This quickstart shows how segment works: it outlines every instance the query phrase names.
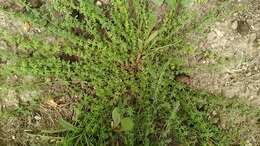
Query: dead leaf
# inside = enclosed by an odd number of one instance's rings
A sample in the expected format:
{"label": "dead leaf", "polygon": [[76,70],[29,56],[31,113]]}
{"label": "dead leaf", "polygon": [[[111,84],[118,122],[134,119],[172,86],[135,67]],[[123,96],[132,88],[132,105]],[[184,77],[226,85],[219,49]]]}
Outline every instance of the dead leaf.
{"label": "dead leaf", "polygon": [[56,108],[58,105],[53,99],[48,99],[46,102],[46,104],[52,107]]}
{"label": "dead leaf", "polygon": [[28,21],[24,22],[24,23],[23,27],[24,31],[29,32],[30,31],[32,27],[32,23]]}

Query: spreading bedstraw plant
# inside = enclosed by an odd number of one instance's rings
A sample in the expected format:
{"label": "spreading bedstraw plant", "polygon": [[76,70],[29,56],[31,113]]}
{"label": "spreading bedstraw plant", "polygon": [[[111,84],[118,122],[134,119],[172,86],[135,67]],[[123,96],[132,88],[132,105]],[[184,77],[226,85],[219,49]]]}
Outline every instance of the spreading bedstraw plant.
{"label": "spreading bedstraw plant", "polygon": [[53,36],[62,40],[52,43],[48,42],[39,34],[31,38],[23,37],[17,40],[21,46],[31,52],[30,57],[24,56],[15,65],[17,72],[34,74],[43,78],[50,77],[60,78],[66,82],[70,83],[74,80],[79,80],[90,88],[92,92],[84,92],[80,85],[70,84],[72,90],[76,90],[81,99],[75,108],[76,116],[75,121],[66,122],[62,120],[61,124],[67,129],[65,133],[60,133],[64,138],[63,143],[68,146],[75,145],[101,146],[106,145],[155,145],[177,145],[178,143],[186,145],[203,145],[222,144],[227,141],[219,129],[210,122],[204,112],[197,109],[196,98],[202,96],[186,88],[175,80],[176,75],[187,73],[184,56],[192,50],[185,42],[182,36],[185,32],[185,22],[191,18],[185,7],[177,8],[177,2],[185,1],[166,1],[168,6],[163,17],[163,21],[158,22],[157,3],[152,3],[148,0],[112,0],[108,5],[97,6],[95,0],[49,0],[39,9],[31,8],[26,1],[22,1],[26,6],[26,12],[18,15],[35,26],[43,28],[42,35]]}

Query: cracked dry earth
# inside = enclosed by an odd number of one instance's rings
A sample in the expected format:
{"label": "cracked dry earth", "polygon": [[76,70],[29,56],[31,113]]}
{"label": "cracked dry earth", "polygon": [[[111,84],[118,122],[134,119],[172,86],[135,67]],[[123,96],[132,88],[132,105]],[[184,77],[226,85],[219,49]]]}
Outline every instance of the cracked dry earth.
{"label": "cracked dry earth", "polygon": [[248,7],[241,11],[235,12],[229,17],[209,25],[209,27],[205,29],[204,34],[206,31],[206,36],[201,37],[198,42],[197,50],[199,53],[192,58],[194,64],[191,85],[197,88],[209,91],[210,92],[228,97],[237,97],[244,101],[254,105],[260,105],[260,1],[256,0],[250,1],[237,1],[236,5],[246,5]]}

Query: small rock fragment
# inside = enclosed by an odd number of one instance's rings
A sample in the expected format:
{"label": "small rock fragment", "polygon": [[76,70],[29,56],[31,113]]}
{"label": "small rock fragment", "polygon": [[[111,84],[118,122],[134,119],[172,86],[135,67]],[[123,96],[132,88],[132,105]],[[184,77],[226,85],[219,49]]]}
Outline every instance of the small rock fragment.
{"label": "small rock fragment", "polygon": [[40,116],[34,116],[34,119],[38,121],[42,119],[41,118]]}
{"label": "small rock fragment", "polygon": [[14,141],[16,139],[14,135],[11,137]]}
{"label": "small rock fragment", "polygon": [[98,6],[102,6],[102,2],[101,1],[97,1],[96,4]]}
{"label": "small rock fragment", "polygon": [[233,30],[237,30],[238,24],[238,22],[237,21],[233,21],[231,24],[231,27]]}
{"label": "small rock fragment", "polygon": [[110,2],[110,0],[97,0],[96,3],[97,7],[98,6],[108,5]]}

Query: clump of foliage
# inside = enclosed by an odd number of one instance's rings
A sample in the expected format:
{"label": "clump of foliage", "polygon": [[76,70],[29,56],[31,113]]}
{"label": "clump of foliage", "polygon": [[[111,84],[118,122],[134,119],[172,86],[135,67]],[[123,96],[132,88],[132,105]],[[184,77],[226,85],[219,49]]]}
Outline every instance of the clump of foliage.
{"label": "clump of foliage", "polygon": [[[77,115],[75,120],[69,123],[62,120],[61,124],[66,128],[66,132],[61,134],[64,138],[64,145],[141,145],[230,145],[235,138],[220,130],[208,117],[210,110],[204,107],[216,106],[214,96],[198,93],[186,87],[175,80],[176,76],[185,74],[189,71],[185,67],[185,55],[190,52],[190,48],[183,38],[185,31],[185,22],[191,18],[188,12],[180,3],[171,3],[165,12],[163,21],[159,22],[157,12],[152,8],[157,6],[148,0],[112,0],[109,4],[98,6],[94,0],[81,1],[73,0],[58,0],[56,1],[48,1],[38,9],[32,7],[28,1],[21,1],[25,8],[24,13],[18,13],[19,17],[31,23],[36,27],[44,28],[39,35],[27,36],[18,35],[11,41],[20,45],[24,50],[19,56],[16,63],[6,67],[6,72],[20,74],[32,74],[44,79],[51,77],[60,79],[67,83],[71,89],[70,94],[75,94],[81,98],[75,110]],[[57,42],[51,43],[45,40],[49,35],[54,36]]]}

